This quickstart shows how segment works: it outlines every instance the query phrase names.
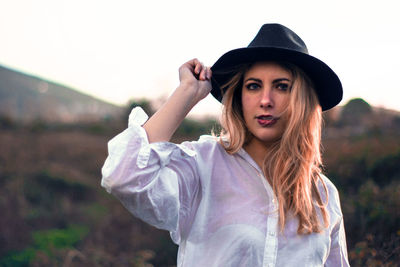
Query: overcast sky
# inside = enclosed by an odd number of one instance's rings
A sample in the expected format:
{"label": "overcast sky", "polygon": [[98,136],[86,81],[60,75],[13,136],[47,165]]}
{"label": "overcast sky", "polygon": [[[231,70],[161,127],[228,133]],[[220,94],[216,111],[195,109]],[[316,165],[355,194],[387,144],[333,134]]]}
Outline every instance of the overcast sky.
{"label": "overcast sky", "polygon": [[[260,1],[244,0],[240,1],[230,0],[180,1],[88,0],[0,0],[0,64],[66,85],[109,102],[124,105],[131,99],[142,98],[160,99],[169,95],[178,84],[178,69],[181,64],[195,56],[208,65],[212,65],[222,54],[232,49],[247,46],[264,23],[276,22],[286,25],[297,33],[306,43],[310,53],[327,63],[341,78],[344,88],[344,105],[350,98],[361,97],[374,105],[400,110],[400,86],[398,80],[400,69],[400,11],[395,0],[367,1],[340,0],[330,1],[319,0],[311,1],[268,0]],[[209,96],[194,110],[193,114],[217,113],[219,109],[219,103]]]}

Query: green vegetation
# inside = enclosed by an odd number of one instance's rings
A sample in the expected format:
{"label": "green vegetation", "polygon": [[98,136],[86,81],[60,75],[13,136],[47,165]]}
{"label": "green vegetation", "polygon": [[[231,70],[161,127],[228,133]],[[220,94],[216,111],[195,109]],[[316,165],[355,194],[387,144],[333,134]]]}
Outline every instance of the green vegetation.
{"label": "green vegetation", "polygon": [[19,252],[11,252],[0,260],[0,266],[27,266],[30,264],[35,262],[37,256],[43,253],[47,255],[52,263],[56,263],[63,259],[57,259],[57,252],[67,249],[71,249],[86,236],[89,230],[86,226],[72,225],[64,229],[55,229],[36,231],[32,232],[33,244],[27,248]]}

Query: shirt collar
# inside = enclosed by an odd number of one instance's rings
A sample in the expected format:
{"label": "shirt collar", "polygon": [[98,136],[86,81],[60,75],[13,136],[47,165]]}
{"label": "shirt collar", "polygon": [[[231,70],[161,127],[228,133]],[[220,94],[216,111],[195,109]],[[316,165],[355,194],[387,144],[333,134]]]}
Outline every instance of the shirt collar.
{"label": "shirt collar", "polygon": [[261,173],[263,173],[263,172],[260,167],[254,160],[245,150],[243,147],[236,153],[245,160],[253,167],[258,171]]}

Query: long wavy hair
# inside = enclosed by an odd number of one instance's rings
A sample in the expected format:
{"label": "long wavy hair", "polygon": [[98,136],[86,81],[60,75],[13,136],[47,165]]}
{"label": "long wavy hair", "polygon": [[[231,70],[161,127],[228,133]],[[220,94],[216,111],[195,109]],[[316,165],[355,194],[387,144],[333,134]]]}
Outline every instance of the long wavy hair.
{"label": "long wavy hair", "polygon": [[[320,175],[322,163],[320,150],[321,139],[322,110],[319,104],[312,82],[300,68],[290,63],[276,62],[292,74],[293,80],[289,103],[286,110],[288,121],[282,137],[269,148],[264,160],[262,168],[265,176],[271,185],[278,203],[279,223],[281,231],[283,232],[288,216],[294,216],[298,218],[299,224],[297,232],[301,234],[309,234],[315,232],[320,232],[329,225],[329,215],[326,208],[328,198],[328,194],[326,186]],[[252,140],[252,135],[248,130],[243,115],[241,98],[244,74],[253,66],[249,64],[238,67],[234,70],[235,74],[227,84],[222,87],[226,89],[223,100],[223,110],[221,120],[222,129],[220,135],[220,142],[228,153],[233,154]],[[323,186],[326,197],[324,202],[317,186],[320,182]],[[324,220],[321,226],[320,216]],[[222,140],[230,140],[228,142]]]}

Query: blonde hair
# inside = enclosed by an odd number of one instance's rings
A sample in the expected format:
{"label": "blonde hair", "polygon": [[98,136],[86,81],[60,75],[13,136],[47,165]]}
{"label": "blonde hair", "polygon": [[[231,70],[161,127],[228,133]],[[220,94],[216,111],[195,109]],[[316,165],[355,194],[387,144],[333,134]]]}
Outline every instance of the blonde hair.
{"label": "blonde hair", "polygon": [[[275,196],[278,201],[279,224],[282,232],[287,220],[287,216],[292,215],[299,219],[298,234],[307,234],[315,232],[321,232],[322,228],[317,210],[318,207],[326,228],[329,224],[329,215],[326,208],[328,197],[327,188],[320,175],[322,163],[320,150],[321,136],[322,111],[311,81],[301,69],[289,63],[277,63],[292,73],[293,80],[287,112],[288,120],[286,128],[280,140],[274,143],[265,156],[264,163],[262,167],[265,175],[272,186]],[[221,120],[222,130],[220,134],[220,142],[228,153],[232,154],[236,152],[251,140],[252,136],[246,126],[243,116],[241,98],[241,94],[244,75],[252,65],[245,65],[237,68],[236,73],[224,87],[226,91],[223,101],[223,110]],[[319,181],[323,186],[326,197],[325,204],[318,189]],[[222,142],[226,137],[230,142]]]}

